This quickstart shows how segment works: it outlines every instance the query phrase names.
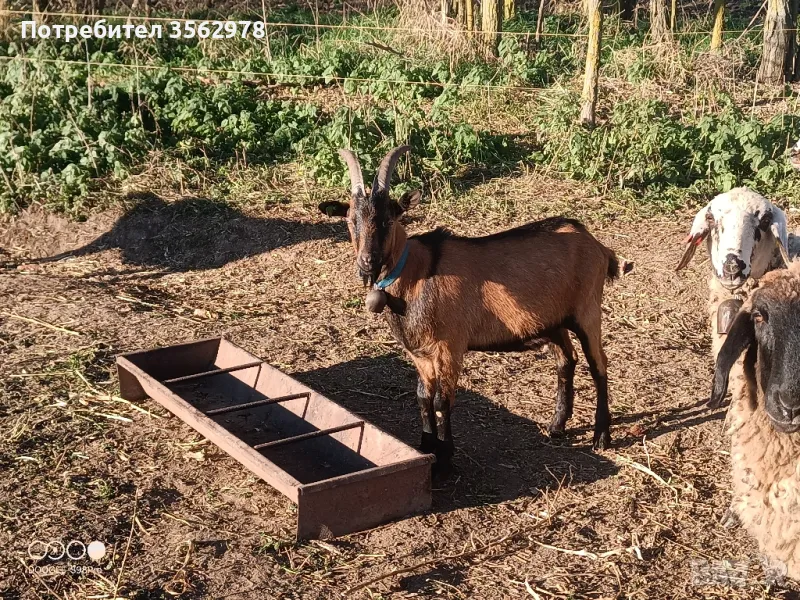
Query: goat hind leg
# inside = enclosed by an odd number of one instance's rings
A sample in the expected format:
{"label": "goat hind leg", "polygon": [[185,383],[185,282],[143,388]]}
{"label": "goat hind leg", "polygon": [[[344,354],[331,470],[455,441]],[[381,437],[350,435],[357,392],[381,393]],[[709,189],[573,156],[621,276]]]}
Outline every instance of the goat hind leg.
{"label": "goat hind leg", "polygon": [[597,399],[593,443],[593,447],[600,450],[609,448],[611,444],[610,428],[611,418],[608,402],[607,358],[602,346],[599,309],[598,314],[588,323],[582,325],[589,327],[576,327],[575,332],[579,339],[585,356],[589,364],[591,374],[594,381],[597,394]]}
{"label": "goat hind leg", "polygon": [[552,421],[549,427],[549,432],[552,437],[564,435],[566,427],[566,423],[573,413],[574,391],[574,376],[577,360],[577,356],[567,330],[562,328],[550,337],[551,347],[556,361],[558,385],[555,410]]}

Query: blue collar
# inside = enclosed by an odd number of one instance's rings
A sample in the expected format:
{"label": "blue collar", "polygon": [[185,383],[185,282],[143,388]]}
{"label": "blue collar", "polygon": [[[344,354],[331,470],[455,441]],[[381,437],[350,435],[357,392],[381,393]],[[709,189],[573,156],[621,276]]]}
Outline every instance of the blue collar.
{"label": "blue collar", "polygon": [[375,283],[375,289],[384,290],[395,282],[401,274],[409,254],[409,245],[406,243],[400,258],[390,273],[384,278]]}

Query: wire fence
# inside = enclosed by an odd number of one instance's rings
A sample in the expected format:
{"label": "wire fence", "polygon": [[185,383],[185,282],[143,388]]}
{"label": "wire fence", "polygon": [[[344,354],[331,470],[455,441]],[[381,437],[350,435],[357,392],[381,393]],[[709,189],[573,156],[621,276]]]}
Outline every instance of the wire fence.
{"label": "wire fence", "polygon": [[[393,78],[365,77],[325,74],[291,73],[284,72],[161,64],[142,62],[128,63],[85,60],[72,60],[60,58],[43,58],[17,55],[13,56],[0,56],[0,64],[13,62],[38,63],[82,66],[88,69],[114,69],[140,71],[166,70],[197,75],[216,75],[270,79],[277,85],[290,85],[299,81],[316,82],[327,85],[332,83],[381,84],[487,91],[540,92],[548,88],[541,86],[443,81],[410,80]],[[300,23],[263,20],[265,27],[282,28],[311,28],[315,29],[377,31],[432,34],[432,29],[356,24]],[[152,22],[212,23],[220,20],[159,17],[140,15],[118,15],[86,14],[74,12],[45,12],[36,12],[34,16],[44,16],[62,19],[77,19],[95,20],[106,19]],[[506,31],[502,32],[488,32],[474,31],[469,33],[476,35],[485,34],[495,34],[533,37],[535,32]],[[562,33],[544,32],[542,36],[584,39],[587,34],[566,32]],[[21,16],[34,15],[31,11],[15,10],[0,10],[0,15],[4,14]],[[686,31],[672,33],[676,35],[710,36],[712,31]],[[724,30],[723,34],[745,34],[753,29],[739,30]]]}
{"label": "wire fence", "polygon": [[422,81],[323,75],[298,74],[198,67],[147,64],[125,63],[109,63],[103,62],[16,56],[0,56],[0,61],[18,61],[32,63],[60,64],[101,68],[115,68],[137,70],[166,70],[191,73],[199,75],[215,74],[260,77],[285,81],[293,78],[331,82],[380,83],[388,84],[426,86],[445,88],[456,88],[490,90],[539,91],[546,88],[540,87],[454,82]]}
{"label": "wire fence", "polygon": [[[224,19],[208,19],[173,17],[161,17],[131,14],[121,15],[88,14],[71,12],[37,12],[7,9],[0,10],[0,14],[36,17],[40,16],[92,20],[108,19],[130,21],[197,23],[205,22],[210,23],[222,21]],[[324,30],[381,31],[401,33],[434,33],[433,29],[418,27],[404,27],[384,25],[366,25],[346,23],[306,23],[275,21],[261,21],[268,28],[292,28]],[[470,31],[453,29],[453,32],[481,35],[500,35],[526,37],[532,37],[537,34],[533,31],[520,31],[508,30],[488,31],[478,30]],[[571,32],[539,32],[540,37],[579,38],[587,38],[589,33]],[[686,31],[673,31],[669,35],[678,36],[711,36],[715,32],[702,30],[688,30]],[[721,35],[737,35],[761,31],[760,26],[744,29],[721,30]],[[798,28],[783,28],[784,32],[797,32]]]}

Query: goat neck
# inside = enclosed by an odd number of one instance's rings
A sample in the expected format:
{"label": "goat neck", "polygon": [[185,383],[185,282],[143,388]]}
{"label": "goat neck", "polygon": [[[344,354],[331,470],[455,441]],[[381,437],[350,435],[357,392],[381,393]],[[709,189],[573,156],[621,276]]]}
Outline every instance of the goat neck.
{"label": "goat neck", "polygon": [[[398,223],[394,225],[391,246],[388,251],[387,259],[382,267],[379,278],[382,279],[388,276],[392,271],[399,261],[403,253],[405,247],[408,242],[408,237],[404,227]],[[403,277],[404,273],[401,273],[398,279]]]}

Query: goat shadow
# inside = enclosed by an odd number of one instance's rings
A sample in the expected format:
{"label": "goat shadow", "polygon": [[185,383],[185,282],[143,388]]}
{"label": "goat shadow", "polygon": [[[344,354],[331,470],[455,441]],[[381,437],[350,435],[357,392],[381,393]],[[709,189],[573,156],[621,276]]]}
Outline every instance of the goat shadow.
{"label": "goat shadow", "polygon": [[[534,496],[543,490],[556,489],[562,485],[594,482],[615,474],[619,469],[613,462],[592,451],[589,446],[571,445],[570,437],[554,441],[543,434],[536,422],[511,412],[501,405],[475,392],[458,388],[452,423],[456,452],[454,459],[456,473],[440,486],[435,482],[433,511],[445,512],[464,507],[489,505],[526,496]],[[320,391],[338,403],[413,447],[418,447],[421,433],[420,419],[416,396],[416,370],[395,354],[360,358],[324,368],[291,374],[295,378]]]}
{"label": "goat shadow", "polygon": [[80,248],[30,262],[35,263],[50,262],[69,257],[85,256],[111,248],[120,248],[123,263],[140,267],[164,269],[173,272],[215,269],[237,260],[312,240],[330,238],[340,242],[348,240],[346,227],[339,219],[315,223],[281,218],[258,218],[248,216],[241,211],[227,204],[199,197],[185,197],[173,202],[167,202],[155,195],[146,193],[129,196],[126,200],[133,201],[133,205],[116,221],[111,229]]}

